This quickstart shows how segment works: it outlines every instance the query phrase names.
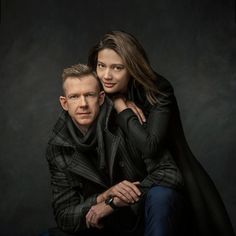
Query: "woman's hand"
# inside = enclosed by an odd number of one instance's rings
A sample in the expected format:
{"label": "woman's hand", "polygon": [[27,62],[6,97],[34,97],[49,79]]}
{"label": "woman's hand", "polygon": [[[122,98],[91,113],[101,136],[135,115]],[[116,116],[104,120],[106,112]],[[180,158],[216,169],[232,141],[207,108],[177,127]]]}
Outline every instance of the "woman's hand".
{"label": "woman's hand", "polygon": [[147,121],[146,120],[145,116],[143,112],[134,102],[127,100],[126,99],[124,95],[120,94],[116,95],[111,98],[113,102],[114,106],[115,110],[116,108],[117,113],[119,113],[128,108],[129,108],[135,113],[138,118],[140,123],[142,124]]}
{"label": "woman's hand", "polygon": [[126,104],[126,100],[124,96],[122,95],[116,95],[112,97],[113,104],[115,109],[116,109],[117,113],[119,113],[128,108],[128,106]]}
{"label": "woman's hand", "polygon": [[126,101],[126,106],[131,109],[132,109],[132,110],[136,115],[138,118],[140,123],[142,124],[147,121],[146,120],[145,116],[143,112],[134,102],[130,101]]}

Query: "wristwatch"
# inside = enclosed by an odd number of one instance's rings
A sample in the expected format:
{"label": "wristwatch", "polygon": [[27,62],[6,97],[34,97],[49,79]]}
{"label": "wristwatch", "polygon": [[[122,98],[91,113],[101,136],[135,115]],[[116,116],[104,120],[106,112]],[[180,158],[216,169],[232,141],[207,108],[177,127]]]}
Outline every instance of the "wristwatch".
{"label": "wristwatch", "polygon": [[109,196],[105,201],[105,204],[110,206],[111,208],[115,210],[116,208],[117,210],[117,206],[113,203],[115,202],[113,202],[114,200],[113,196]]}

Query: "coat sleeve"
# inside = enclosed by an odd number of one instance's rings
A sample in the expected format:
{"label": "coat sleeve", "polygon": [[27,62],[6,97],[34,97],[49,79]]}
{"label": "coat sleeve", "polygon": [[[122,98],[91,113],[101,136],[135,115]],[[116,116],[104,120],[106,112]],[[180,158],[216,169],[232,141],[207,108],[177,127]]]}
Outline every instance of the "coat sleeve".
{"label": "coat sleeve", "polygon": [[93,195],[85,199],[80,188],[78,183],[76,188],[72,185],[73,181],[71,177],[67,171],[60,168],[55,162],[55,157],[63,159],[63,155],[56,147],[50,146],[47,149],[47,154],[46,154],[49,166],[50,173],[51,177],[52,197],[52,203],[55,219],[59,228],[67,232],[73,233],[77,232],[86,228],[85,216],[88,211],[92,205],[96,204],[96,199],[97,195]]}
{"label": "coat sleeve", "polygon": [[169,83],[161,87],[161,92],[158,96],[158,104],[153,106],[152,107],[148,116],[147,121],[145,125],[141,125],[136,116],[131,109],[126,109],[118,114],[117,119],[118,124],[128,138],[139,151],[143,154],[143,158],[157,158],[157,153],[161,152],[161,148],[165,146],[169,125],[171,113],[171,109],[173,104],[174,96],[173,89]]}

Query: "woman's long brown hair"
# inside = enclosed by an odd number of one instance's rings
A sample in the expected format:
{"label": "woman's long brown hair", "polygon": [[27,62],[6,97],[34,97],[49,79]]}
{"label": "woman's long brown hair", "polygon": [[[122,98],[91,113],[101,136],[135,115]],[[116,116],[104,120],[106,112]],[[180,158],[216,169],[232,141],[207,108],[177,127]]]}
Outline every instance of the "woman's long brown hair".
{"label": "woman's long brown hair", "polygon": [[150,64],[147,56],[142,46],[136,38],[132,35],[122,31],[112,31],[105,34],[99,43],[94,46],[90,51],[88,61],[88,65],[95,70],[97,65],[98,52],[104,49],[111,49],[115,51],[122,59],[128,71],[131,76],[131,79],[133,79],[133,83],[137,82],[143,86],[146,96],[146,97],[150,104],[154,105],[158,102],[157,95],[159,92],[155,82],[157,77]]}

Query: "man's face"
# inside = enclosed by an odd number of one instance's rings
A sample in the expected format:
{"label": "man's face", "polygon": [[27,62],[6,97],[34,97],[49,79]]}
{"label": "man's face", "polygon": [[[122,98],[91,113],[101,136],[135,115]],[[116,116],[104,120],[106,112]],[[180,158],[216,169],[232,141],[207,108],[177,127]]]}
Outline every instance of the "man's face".
{"label": "man's face", "polygon": [[105,94],[102,90],[100,93],[98,82],[93,75],[86,75],[80,78],[72,77],[68,77],[64,83],[64,88],[65,96],[60,96],[60,103],[64,110],[68,111],[68,112],[72,119],[77,125],[81,130],[86,132],[87,130],[95,120],[97,118],[100,108],[103,103]]}

